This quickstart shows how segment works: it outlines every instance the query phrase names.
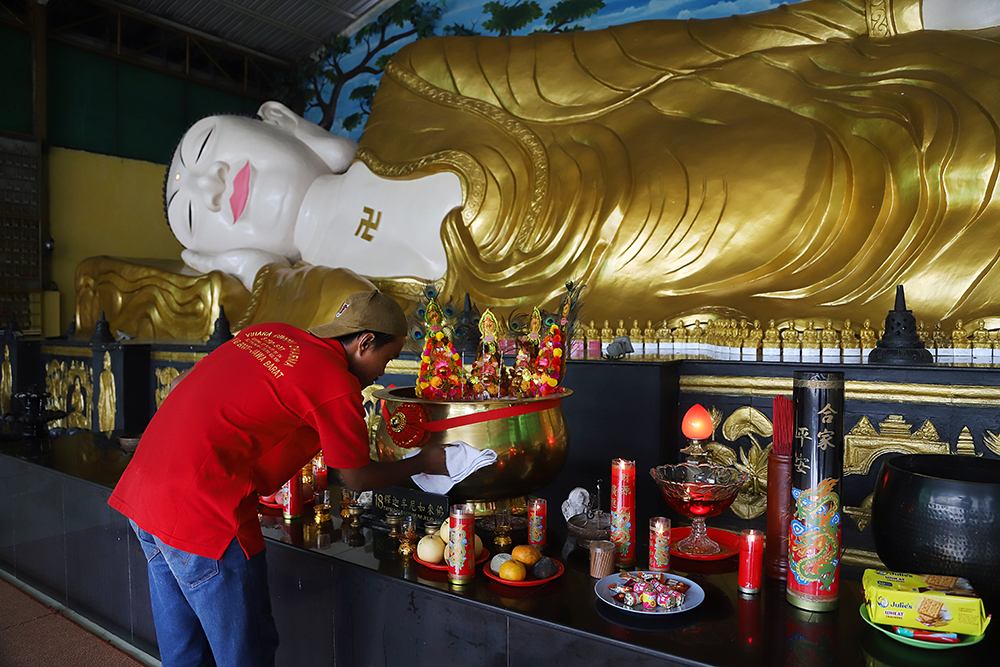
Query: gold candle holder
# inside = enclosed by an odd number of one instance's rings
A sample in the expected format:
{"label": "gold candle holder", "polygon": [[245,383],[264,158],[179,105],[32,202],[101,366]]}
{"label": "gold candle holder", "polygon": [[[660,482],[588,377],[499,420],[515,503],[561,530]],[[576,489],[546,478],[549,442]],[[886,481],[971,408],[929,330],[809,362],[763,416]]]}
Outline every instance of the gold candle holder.
{"label": "gold candle holder", "polygon": [[329,504],[318,504],[314,506],[314,524],[321,525],[328,522],[333,522],[330,513],[331,508]]}
{"label": "gold candle holder", "polygon": [[399,537],[400,545],[398,549],[400,554],[405,558],[409,558],[415,553],[416,547],[416,542],[418,536],[415,517],[410,516],[402,517],[400,525],[400,532]]}
{"label": "gold candle holder", "polygon": [[340,514],[342,519],[347,520],[349,517],[349,508],[352,503],[353,505],[353,494],[348,489],[344,488],[342,491],[342,498],[340,502]]}
{"label": "gold candle holder", "polygon": [[512,532],[512,518],[510,509],[497,509],[494,514],[494,538],[493,543],[499,550],[505,552],[509,551],[512,545],[511,530]]}
{"label": "gold candle holder", "polygon": [[364,512],[364,507],[357,504],[353,504],[348,507],[350,526],[353,528],[358,529],[362,528],[362,523],[361,518]]}
{"label": "gold candle holder", "polygon": [[385,520],[389,527],[389,537],[393,539],[398,539],[401,534],[401,525],[403,518],[403,516],[397,513],[388,513]]}

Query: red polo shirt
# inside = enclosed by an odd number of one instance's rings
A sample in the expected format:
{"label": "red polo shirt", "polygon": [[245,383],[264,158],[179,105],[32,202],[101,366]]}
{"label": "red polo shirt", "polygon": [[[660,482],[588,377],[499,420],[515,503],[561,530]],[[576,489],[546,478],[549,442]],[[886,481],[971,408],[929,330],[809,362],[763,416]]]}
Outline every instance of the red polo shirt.
{"label": "red polo shirt", "polygon": [[133,457],[110,498],[109,504],[170,546],[205,557],[219,558],[235,536],[249,557],[264,549],[257,512],[258,496],[274,493],[322,448],[327,465],[336,468],[360,468],[370,461],[367,430],[358,379],[348,371],[346,352],[338,341],[319,338],[287,324],[264,324],[246,329],[200,361],[166,398],[150,422]]}

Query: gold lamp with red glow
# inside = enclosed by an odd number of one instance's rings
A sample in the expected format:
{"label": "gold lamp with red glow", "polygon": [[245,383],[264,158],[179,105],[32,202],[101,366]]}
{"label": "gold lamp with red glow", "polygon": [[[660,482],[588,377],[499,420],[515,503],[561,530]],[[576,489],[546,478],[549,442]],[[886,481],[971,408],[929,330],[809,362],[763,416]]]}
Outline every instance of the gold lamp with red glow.
{"label": "gold lamp with red glow", "polygon": [[710,413],[701,404],[694,404],[686,413],[682,422],[682,433],[689,441],[688,446],[680,450],[690,461],[706,461],[709,451],[703,445],[711,439],[714,429]]}
{"label": "gold lamp with red glow", "polygon": [[690,535],[671,547],[671,551],[682,556],[697,557],[719,554],[722,550],[720,545],[708,537],[705,519],[720,514],[731,506],[748,477],[747,473],[730,466],[708,463],[709,450],[703,445],[711,441],[714,431],[714,425],[710,414],[703,406],[695,404],[686,413],[682,422],[682,432],[689,441],[689,446],[679,451],[687,455],[687,462],[659,466],[650,470],[650,474],[656,482],[663,498],[671,508],[692,519]]}

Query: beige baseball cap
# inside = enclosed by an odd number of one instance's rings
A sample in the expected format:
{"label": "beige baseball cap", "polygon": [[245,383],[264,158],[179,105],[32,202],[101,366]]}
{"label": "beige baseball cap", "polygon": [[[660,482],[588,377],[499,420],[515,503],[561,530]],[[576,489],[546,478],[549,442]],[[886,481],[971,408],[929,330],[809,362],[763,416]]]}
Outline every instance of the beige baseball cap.
{"label": "beige baseball cap", "polygon": [[363,331],[370,331],[389,334],[399,337],[406,337],[408,329],[403,310],[392,298],[377,290],[364,292],[358,292],[351,295],[344,301],[333,321],[307,330],[314,335],[324,338],[334,338]]}

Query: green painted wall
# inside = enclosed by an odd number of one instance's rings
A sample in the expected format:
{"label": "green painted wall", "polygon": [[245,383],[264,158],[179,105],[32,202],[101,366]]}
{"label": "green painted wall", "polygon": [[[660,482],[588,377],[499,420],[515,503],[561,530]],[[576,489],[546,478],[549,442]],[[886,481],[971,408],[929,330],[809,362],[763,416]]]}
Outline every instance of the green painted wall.
{"label": "green painted wall", "polygon": [[[59,289],[59,323],[53,327],[46,323],[46,330],[65,331],[73,318],[75,307],[75,268],[80,261],[94,255],[178,259],[182,248],[167,227],[163,210],[162,191],[165,170],[180,137],[193,122],[211,113],[254,113],[259,102],[55,42],[49,42],[48,114],[50,232],[56,246],[50,261],[52,277]],[[33,135],[33,77],[31,39],[26,32],[0,25],[0,129]]]}
{"label": "green painted wall", "polygon": [[31,40],[27,34],[5,26],[0,26],[0,93],[3,97],[3,104],[0,104],[0,129],[26,134],[31,134],[33,130],[32,111],[32,87]]}
{"label": "green painted wall", "polygon": [[49,50],[49,135],[52,146],[75,149],[166,164],[183,132],[195,121],[206,115],[219,112],[253,113],[260,103],[105,57],[54,43]]}

